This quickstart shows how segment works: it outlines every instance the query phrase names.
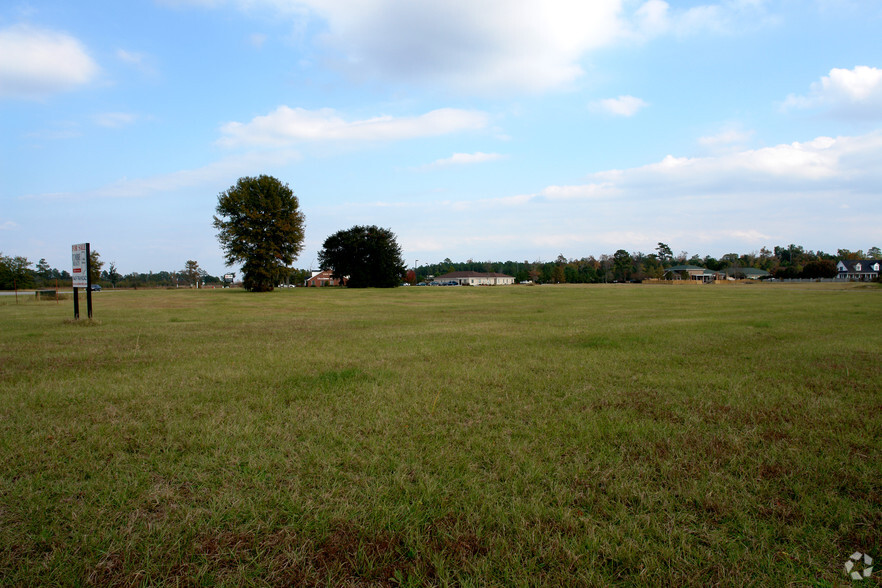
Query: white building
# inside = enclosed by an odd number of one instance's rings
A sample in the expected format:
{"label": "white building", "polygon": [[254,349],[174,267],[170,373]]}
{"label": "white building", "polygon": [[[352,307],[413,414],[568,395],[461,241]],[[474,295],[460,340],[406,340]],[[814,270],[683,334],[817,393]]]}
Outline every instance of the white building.
{"label": "white building", "polygon": [[842,260],[837,263],[838,274],[836,279],[863,281],[871,281],[880,277],[880,267],[882,264],[879,260],[868,260]]}
{"label": "white building", "polygon": [[509,285],[514,284],[516,278],[500,273],[483,273],[471,271],[457,271],[436,277],[435,281],[443,283],[452,281],[456,282],[460,285],[469,285],[473,286],[486,285]]}

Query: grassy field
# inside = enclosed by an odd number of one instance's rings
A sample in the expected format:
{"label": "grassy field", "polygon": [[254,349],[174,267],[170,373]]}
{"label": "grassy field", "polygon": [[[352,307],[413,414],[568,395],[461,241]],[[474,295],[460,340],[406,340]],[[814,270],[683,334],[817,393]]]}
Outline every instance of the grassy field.
{"label": "grassy field", "polygon": [[[878,285],[750,285],[729,286],[566,286],[371,290],[301,289],[254,295],[236,290],[103,292],[94,296],[95,321],[72,322],[72,302],[0,301],[0,585],[668,585],[849,585],[843,564],[855,550],[882,560],[882,292]],[[882,569],[860,585],[880,585]]]}

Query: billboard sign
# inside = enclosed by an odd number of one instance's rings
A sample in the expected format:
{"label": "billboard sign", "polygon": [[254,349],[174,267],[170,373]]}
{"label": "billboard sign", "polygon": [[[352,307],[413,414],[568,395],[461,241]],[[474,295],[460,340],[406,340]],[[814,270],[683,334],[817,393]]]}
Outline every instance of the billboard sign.
{"label": "billboard sign", "polygon": [[73,288],[88,288],[88,243],[72,244],[72,272]]}

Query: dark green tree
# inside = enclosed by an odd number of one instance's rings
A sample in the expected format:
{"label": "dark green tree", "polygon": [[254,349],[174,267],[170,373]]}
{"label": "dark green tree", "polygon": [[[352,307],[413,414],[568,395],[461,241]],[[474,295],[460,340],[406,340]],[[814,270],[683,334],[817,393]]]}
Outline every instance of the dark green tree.
{"label": "dark green tree", "polygon": [[272,290],[282,271],[297,258],[303,247],[305,218],[299,207],[299,200],[288,186],[272,176],[262,175],[258,177],[244,177],[228,190],[219,194],[213,225],[218,231],[218,238],[223,249],[227,265],[242,263],[243,285],[246,289],[256,292]]}
{"label": "dark green tree", "polygon": [[49,283],[52,277],[52,268],[48,263],[45,258],[41,258],[37,264],[34,271],[41,285]]}
{"label": "dark green tree", "polygon": [[97,285],[101,277],[101,270],[104,264],[104,262],[100,260],[100,254],[95,250],[91,250],[89,258],[90,260],[90,280],[93,285]]}
{"label": "dark green tree", "polygon": [[405,276],[406,270],[401,250],[391,230],[372,226],[355,226],[350,229],[339,231],[326,239],[318,256],[319,263],[323,269],[332,271],[335,278],[347,280],[347,286],[352,288],[371,287],[397,287]]}
{"label": "dark green tree", "polygon": [[659,259],[663,265],[673,258],[673,254],[671,249],[666,243],[659,242],[656,250],[658,259]]}
{"label": "dark green tree", "polygon": [[802,271],[801,277],[810,279],[823,278],[835,278],[838,274],[837,264],[831,260],[813,260],[806,263]]}
{"label": "dark green tree", "polygon": [[626,281],[629,280],[632,268],[632,257],[626,250],[620,249],[615,252],[613,256],[615,275],[617,279]]}
{"label": "dark green tree", "polygon": [[114,261],[108,263],[107,278],[111,283],[111,285],[115,288],[121,277],[122,276],[118,273],[116,265]]}
{"label": "dark green tree", "polygon": [[15,257],[4,256],[0,251],[0,289],[9,290],[16,288],[28,288],[34,286],[34,274],[30,267],[33,264],[23,256],[13,256]]}

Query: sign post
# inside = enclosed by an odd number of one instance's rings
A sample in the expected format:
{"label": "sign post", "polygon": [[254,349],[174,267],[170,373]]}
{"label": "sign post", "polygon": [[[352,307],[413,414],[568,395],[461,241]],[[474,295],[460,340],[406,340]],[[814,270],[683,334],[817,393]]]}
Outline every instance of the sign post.
{"label": "sign post", "polygon": [[90,243],[83,243],[72,245],[72,277],[74,308],[74,318],[79,319],[78,287],[86,287],[87,308],[88,318],[92,319],[91,281]]}

